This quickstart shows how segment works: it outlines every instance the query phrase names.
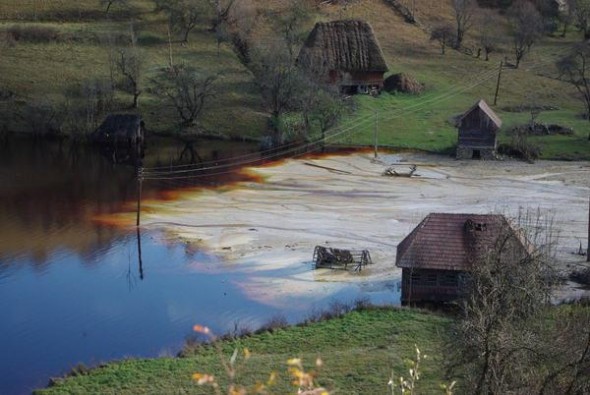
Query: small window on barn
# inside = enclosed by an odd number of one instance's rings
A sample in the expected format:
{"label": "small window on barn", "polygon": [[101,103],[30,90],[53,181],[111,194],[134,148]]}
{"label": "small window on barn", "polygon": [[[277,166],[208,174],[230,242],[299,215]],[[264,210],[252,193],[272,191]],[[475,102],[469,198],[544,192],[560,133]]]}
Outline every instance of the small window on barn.
{"label": "small window on barn", "polygon": [[486,231],[487,229],[487,224],[483,222],[476,222],[470,219],[466,221],[465,226],[468,230],[473,231]]}
{"label": "small window on barn", "polygon": [[459,283],[459,281],[457,273],[453,272],[448,272],[450,273],[445,273],[440,276],[440,285],[443,286],[453,287],[457,287]]}
{"label": "small window on barn", "polygon": [[457,275],[458,285],[459,289],[461,289],[467,291],[471,285],[471,277],[468,273],[462,272]]}
{"label": "small window on barn", "polygon": [[480,231],[486,231],[487,229],[487,224],[485,223],[475,223],[475,230]]}

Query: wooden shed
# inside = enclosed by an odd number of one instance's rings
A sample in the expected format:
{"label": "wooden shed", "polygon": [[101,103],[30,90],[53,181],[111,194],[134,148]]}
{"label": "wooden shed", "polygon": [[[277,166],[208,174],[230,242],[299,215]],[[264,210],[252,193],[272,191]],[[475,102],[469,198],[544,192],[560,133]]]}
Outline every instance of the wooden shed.
{"label": "wooden shed", "polygon": [[136,114],[109,114],[102,123],[89,137],[90,141],[99,145],[104,153],[112,158],[113,162],[118,163],[136,163],[138,158],[143,156],[145,133],[145,125],[141,117]]}
{"label": "wooden shed", "polygon": [[129,145],[142,144],[144,139],[145,125],[141,117],[135,114],[109,114],[97,129],[92,133],[90,137],[93,142],[104,144]]}
{"label": "wooden shed", "polygon": [[484,100],[479,100],[478,102],[457,119],[458,135],[458,144],[456,154],[456,159],[484,159],[489,160],[496,159],[497,133],[503,123],[500,119],[487,104]]}
{"label": "wooden shed", "polygon": [[341,21],[318,22],[308,36],[300,52],[297,60],[299,65],[315,75],[319,76],[323,81],[338,85],[343,93],[368,93],[382,90],[383,84],[383,75],[388,69],[381,49],[370,24],[360,20],[339,20]]}
{"label": "wooden shed", "polygon": [[529,251],[526,241],[513,229],[503,215],[431,213],[397,246],[396,266],[402,268],[402,291],[401,300],[402,304],[408,304],[430,302],[447,302],[455,300],[462,295],[469,280],[469,273],[474,265],[482,261],[502,243],[504,259],[515,259],[519,261],[527,255]]}

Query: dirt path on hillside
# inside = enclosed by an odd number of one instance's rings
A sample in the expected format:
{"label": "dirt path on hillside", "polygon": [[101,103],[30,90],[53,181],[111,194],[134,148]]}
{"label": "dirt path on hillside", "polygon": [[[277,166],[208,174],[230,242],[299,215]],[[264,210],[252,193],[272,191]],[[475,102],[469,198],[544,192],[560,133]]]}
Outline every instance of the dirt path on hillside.
{"label": "dirt path on hillside", "polygon": [[[558,241],[557,256],[560,269],[565,271],[584,266],[585,258],[576,254],[580,244],[586,245],[588,212],[588,198],[590,194],[590,162],[539,162],[532,164],[514,161],[497,162],[457,161],[446,157],[410,154],[382,155],[375,161],[369,153],[315,159],[289,160],[273,167],[250,168],[244,171],[254,172],[265,179],[264,183],[247,182],[225,189],[185,192],[174,202],[148,202],[143,221],[146,227],[165,230],[172,241],[181,240],[192,248],[204,249],[222,257],[224,263],[218,267],[203,270],[231,270],[237,268],[250,274],[248,281],[240,286],[249,297],[264,303],[280,306],[297,296],[334,293],[350,282],[357,282],[368,289],[390,287],[399,280],[402,271],[395,267],[396,246],[428,213],[435,212],[501,213],[515,218],[522,209],[539,209],[545,218],[552,218]],[[338,271],[312,269],[310,263],[315,245],[369,250],[375,263],[359,275]],[[392,165],[400,171],[407,171],[410,164],[417,164],[417,178],[382,177],[383,170]],[[559,293],[559,297],[569,297],[579,291],[569,287]],[[282,277],[269,277],[264,274],[279,270],[286,274]]]}

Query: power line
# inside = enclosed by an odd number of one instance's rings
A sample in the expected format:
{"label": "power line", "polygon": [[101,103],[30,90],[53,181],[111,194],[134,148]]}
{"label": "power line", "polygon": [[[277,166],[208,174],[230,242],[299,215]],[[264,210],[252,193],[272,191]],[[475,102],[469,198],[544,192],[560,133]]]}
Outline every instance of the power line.
{"label": "power line", "polygon": [[[144,168],[144,179],[153,180],[178,180],[205,176],[210,177],[231,173],[236,168],[280,158],[288,159],[310,153],[317,149],[320,142],[333,141],[351,131],[355,128],[359,128],[374,120],[375,116],[379,116],[384,120],[392,120],[419,111],[431,103],[445,101],[457,95],[482,84],[497,74],[496,70],[492,69],[474,75],[469,85],[458,86],[438,95],[427,98],[411,105],[394,110],[385,115],[375,113],[366,115],[338,128],[323,139],[302,144],[292,143],[258,153],[247,154],[242,156],[215,161],[210,161],[196,165],[181,165],[164,167]],[[529,69],[535,69],[554,60],[545,61],[538,61],[529,66]],[[207,170],[232,169],[231,171],[200,174],[209,171]],[[564,49],[559,53],[566,53],[570,49]],[[202,166],[213,162],[215,166]],[[171,169],[166,172],[162,169]],[[187,168],[191,166],[195,168]]]}

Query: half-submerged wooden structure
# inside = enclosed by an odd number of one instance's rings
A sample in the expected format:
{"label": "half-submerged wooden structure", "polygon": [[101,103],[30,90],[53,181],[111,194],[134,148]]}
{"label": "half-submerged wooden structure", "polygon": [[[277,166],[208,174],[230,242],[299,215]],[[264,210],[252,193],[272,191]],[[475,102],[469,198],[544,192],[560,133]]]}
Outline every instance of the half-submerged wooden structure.
{"label": "half-submerged wooden structure", "polygon": [[367,250],[352,250],[342,249],[320,246],[316,246],[314,250],[313,259],[317,268],[345,269],[343,270],[353,269],[358,272],[365,266],[372,263],[369,251]]}
{"label": "half-submerged wooden structure", "polygon": [[414,174],[417,170],[417,166],[415,165],[411,165],[408,172],[403,172],[396,170],[395,166],[391,166],[386,169],[382,174],[384,176],[403,177],[410,178],[414,176],[419,176]]}
{"label": "half-submerged wooden structure", "polygon": [[409,304],[430,302],[439,303],[452,301],[462,296],[469,281],[469,274],[473,266],[485,261],[493,253],[501,254],[502,259],[513,259],[518,263],[530,253],[530,247],[524,238],[512,228],[506,218],[502,215],[431,213],[425,218],[414,229],[397,247],[396,266],[402,268],[402,291],[401,300],[402,304]]}
{"label": "half-submerged wooden structure", "polygon": [[501,120],[487,104],[484,100],[480,100],[457,119],[458,135],[458,143],[456,153],[456,159],[477,159],[492,160],[496,158],[497,137],[497,133],[502,124]]}
{"label": "half-submerged wooden structure", "polygon": [[382,51],[371,26],[367,22],[359,20],[341,20],[328,22],[318,22],[310,33],[300,51],[297,61],[299,66],[305,69],[325,82],[336,85],[340,88],[341,92],[349,94],[379,92],[383,87],[383,76],[388,70]]}
{"label": "half-submerged wooden structure", "polygon": [[110,155],[115,163],[122,163],[127,162],[135,164],[135,161],[143,156],[143,152],[145,139],[145,125],[141,117],[136,114],[109,114],[101,124],[89,137],[91,142],[99,145],[105,154]]}

